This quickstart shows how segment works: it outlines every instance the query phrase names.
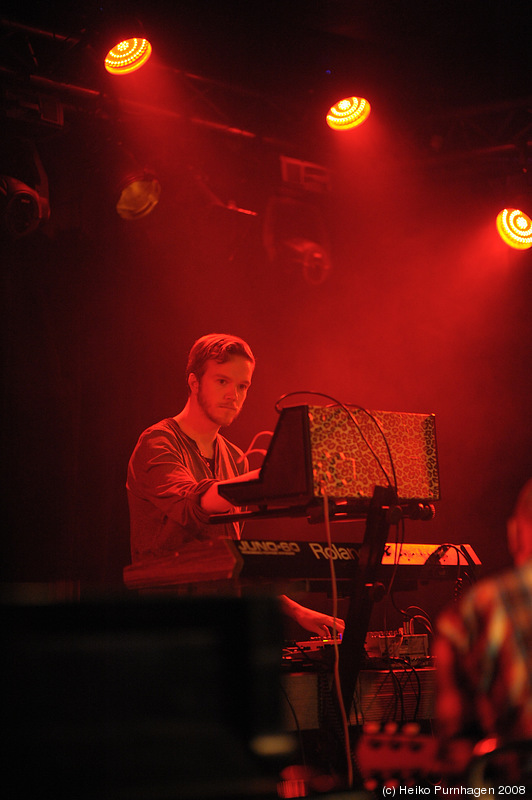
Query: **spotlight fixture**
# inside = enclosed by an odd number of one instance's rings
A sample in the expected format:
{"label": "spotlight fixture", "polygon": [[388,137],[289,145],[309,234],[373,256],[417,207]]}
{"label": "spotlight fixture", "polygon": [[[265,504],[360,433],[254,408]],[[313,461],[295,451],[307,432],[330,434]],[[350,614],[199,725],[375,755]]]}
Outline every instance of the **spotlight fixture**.
{"label": "spotlight fixture", "polygon": [[0,180],[0,211],[4,228],[10,236],[17,238],[33,233],[41,223],[49,219],[50,212],[48,200],[40,196],[37,191],[31,188],[16,178],[1,175]]}
{"label": "spotlight fixture", "polygon": [[152,54],[152,44],[146,34],[147,32],[143,23],[140,19],[126,11],[115,11],[106,9],[99,22],[99,27],[94,36],[95,47],[104,64],[106,71],[115,76],[122,76],[127,75],[138,70],[146,64]]}
{"label": "spotlight fixture", "polygon": [[315,285],[323,283],[329,275],[331,268],[331,260],[328,252],[323,246],[316,242],[301,238],[295,237],[283,242],[286,258],[295,266],[301,267],[305,280],[309,283]]}
{"label": "spotlight fixture", "polygon": [[330,108],[326,118],[327,123],[332,130],[339,131],[350,130],[362,124],[368,117],[371,110],[370,104],[365,98],[351,97],[346,97],[338,102]]}
{"label": "spotlight fixture", "polygon": [[262,237],[265,250],[271,263],[281,266],[290,276],[295,269],[301,271],[306,281],[315,285],[320,284],[329,276],[332,266],[330,251],[329,233],[321,209],[316,203],[294,197],[273,194],[269,199],[264,213]]}
{"label": "spotlight fixture", "polygon": [[524,250],[532,247],[532,222],[531,217],[519,210],[514,208],[505,208],[497,214],[496,224],[499,235],[506,244],[515,249]]}
{"label": "spotlight fixture", "polygon": [[19,238],[33,233],[40,224],[48,221],[50,214],[48,179],[34,142],[4,130],[0,142],[0,226],[10,237]]}
{"label": "spotlight fixture", "polygon": [[148,216],[158,203],[161,189],[160,183],[155,174],[147,170],[140,170],[125,177],[118,186],[118,199],[116,203],[116,210],[120,217],[126,220],[133,220]]}
{"label": "spotlight fixture", "polygon": [[145,38],[129,38],[117,42],[108,52],[105,58],[105,69],[110,73],[114,75],[125,75],[140,69],[148,60],[152,53],[152,47],[149,41]]}

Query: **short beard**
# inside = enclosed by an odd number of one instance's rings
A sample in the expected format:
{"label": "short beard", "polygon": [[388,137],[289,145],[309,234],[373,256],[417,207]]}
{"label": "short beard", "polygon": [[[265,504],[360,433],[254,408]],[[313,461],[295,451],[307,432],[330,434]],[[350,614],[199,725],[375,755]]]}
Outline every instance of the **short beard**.
{"label": "short beard", "polygon": [[224,422],[217,419],[212,415],[206,402],[203,395],[202,388],[202,382],[200,378],[197,397],[197,402],[206,417],[215,425],[219,427],[228,427],[235,420],[239,413],[240,409],[236,410],[232,419],[228,422]]}

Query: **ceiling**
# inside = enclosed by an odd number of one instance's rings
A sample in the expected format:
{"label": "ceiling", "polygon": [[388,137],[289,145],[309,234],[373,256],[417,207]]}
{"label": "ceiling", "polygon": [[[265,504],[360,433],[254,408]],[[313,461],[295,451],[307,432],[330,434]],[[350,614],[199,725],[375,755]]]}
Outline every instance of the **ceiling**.
{"label": "ceiling", "polygon": [[[478,0],[427,2],[418,0],[287,0],[283,2],[213,0],[133,0],[129,3],[84,1],[76,4],[59,0],[43,4],[6,0],[2,17],[76,39],[85,31],[105,28],[108,17],[122,6],[142,20],[153,37],[162,41],[167,58],[178,68],[192,68],[254,84],[256,89],[289,89],[293,68],[297,78],[312,83],[327,69],[373,80],[380,73],[396,83],[406,76],[418,96],[442,98],[460,104],[520,96],[530,92],[530,15],[523,14],[523,4],[508,0],[503,4],[489,4]],[[2,57],[6,57],[5,38]]]}
{"label": "ceiling", "polygon": [[[224,0],[140,0],[104,3],[87,0],[75,4],[59,0],[38,6],[28,2],[11,3],[6,2],[0,27],[0,73],[14,88],[4,104],[12,118],[9,101],[30,86],[48,97],[66,100],[64,87],[69,87],[69,101],[87,106],[102,115],[102,97],[113,102],[113,93],[96,57],[95,36],[108,28],[110,16],[124,7],[141,19],[154,44],[153,69],[158,69],[168,85],[168,78],[181,82],[174,96],[186,94],[190,116],[230,129],[250,131],[264,137],[307,139],[303,125],[293,127],[293,120],[305,121],[309,101],[316,108],[329,93],[349,92],[371,98],[373,107],[408,130],[420,158],[509,151],[528,162],[532,134],[529,44],[531,39],[530,16],[524,17],[521,3],[489,4],[484,0],[427,2],[412,0],[290,0],[279,2]],[[176,109],[170,93],[161,98],[154,93],[149,103],[172,115]]]}

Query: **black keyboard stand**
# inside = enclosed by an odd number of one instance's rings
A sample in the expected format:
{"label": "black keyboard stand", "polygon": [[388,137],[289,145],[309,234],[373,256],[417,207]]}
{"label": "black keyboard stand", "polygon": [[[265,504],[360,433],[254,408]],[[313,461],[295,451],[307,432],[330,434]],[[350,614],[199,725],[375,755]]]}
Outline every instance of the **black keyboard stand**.
{"label": "black keyboard stand", "polygon": [[[367,516],[364,539],[361,547],[359,561],[355,564],[353,577],[348,595],[350,599],[345,621],[345,629],[339,653],[338,671],[341,685],[342,701],[348,720],[353,700],[357,681],[363,661],[365,640],[375,599],[383,585],[377,583],[378,573],[388,536],[390,525],[398,522],[401,517],[401,510],[397,503],[396,492],[390,487],[377,486],[374,491]],[[324,716],[323,725],[327,730],[329,741],[336,742],[337,753],[329,754],[339,774],[346,774],[347,768],[344,735],[339,735],[341,715],[335,694],[329,714]],[[360,788],[363,782],[354,763],[353,774],[354,788]]]}
{"label": "black keyboard stand", "polygon": [[396,493],[392,488],[376,486],[367,517],[364,537],[349,594],[350,601],[345,621],[345,627],[339,659],[339,673],[342,689],[342,696],[345,709],[349,713],[359,673],[363,660],[365,640],[375,599],[375,595],[379,588],[376,582],[391,524],[399,520],[394,519],[394,513],[402,514],[397,505]]}

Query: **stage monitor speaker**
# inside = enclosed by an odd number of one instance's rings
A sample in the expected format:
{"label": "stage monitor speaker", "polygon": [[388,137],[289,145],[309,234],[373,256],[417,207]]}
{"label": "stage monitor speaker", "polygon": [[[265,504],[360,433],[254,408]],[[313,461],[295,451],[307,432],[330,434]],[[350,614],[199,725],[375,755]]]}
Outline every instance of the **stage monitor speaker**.
{"label": "stage monitor speaker", "polygon": [[[163,597],[44,605],[4,604],[4,743],[4,779],[10,798],[49,797],[82,800],[160,800],[170,798],[246,798],[270,793],[275,784],[283,742],[280,685],[282,630],[277,603],[273,598]],[[276,758],[261,755],[267,748]]]}

